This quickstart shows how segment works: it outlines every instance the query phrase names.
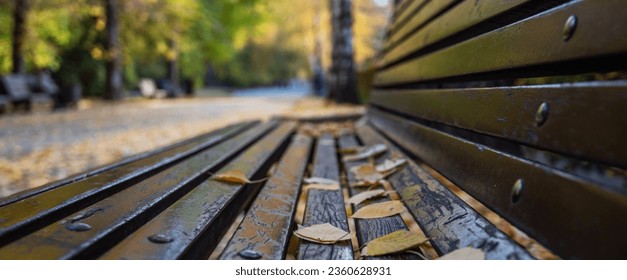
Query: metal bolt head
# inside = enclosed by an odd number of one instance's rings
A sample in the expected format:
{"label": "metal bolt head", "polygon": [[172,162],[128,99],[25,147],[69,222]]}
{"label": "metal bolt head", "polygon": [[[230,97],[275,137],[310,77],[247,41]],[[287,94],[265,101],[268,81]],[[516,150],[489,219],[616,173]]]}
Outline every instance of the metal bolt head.
{"label": "metal bolt head", "polygon": [[240,256],[246,259],[259,259],[264,255],[259,252],[253,250],[249,250],[248,249],[238,252],[239,257]]}
{"label": "metal bolt head", "polygon": [[538,108],[535,115],[535,120],[536,126],[540,127],[541,126],[545,123],[548,117],[549,111],[549,107],[548,103],[544,102],[538,107]]}
{"label": "metal bolt head", "polygon": [[518,179],[514,184],[512,188],[511,195],[512,201],[513,203],[517,203],[519,201],[524,185],[524,183],[522,179]]}
{"label": "metal bolt head", "polygon": [[151,242],[161,244],[169,243],[173,241],[173,238],[165,235],[163,234],[156,234],[148,237],[148,240]]}
{"label": "metal bolt head", "polygon": [[89,230],[93,228],[88,224],[84,223],[69,223],[65,226],[66,228],[66,229],[71,231],[82,232]]}
{"label": "metal bolt head", "polygon": [[577,17],[574,15],[570,15],[572,16],[569,16],[564,25],[563,32],[563,39],[564,41],[568,41],[573,35],[575,31],[577,24]]}

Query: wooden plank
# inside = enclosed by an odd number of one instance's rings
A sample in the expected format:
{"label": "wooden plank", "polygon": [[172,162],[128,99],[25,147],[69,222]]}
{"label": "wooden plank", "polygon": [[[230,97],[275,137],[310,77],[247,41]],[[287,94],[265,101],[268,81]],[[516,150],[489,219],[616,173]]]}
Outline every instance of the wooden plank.
{"label": "wooden plank", "polygon": [[[0,198],[0,207],[50,190],[56,188],[82,180],[119,167],[137,161],[150,157],[161,158],[168,158],[163,155],[158,155],[173,149],[185,146],[192,148],[207,141],[207,138],[215,138],[217,135],[224,134],[223,140],[231,136],[226,132],[233,130],[233,133],[238,133],[255,125],[259,124],[259,121],[248,121],[235,124],[206,133],[204,133],[195,137],[139,154],[127,157],[119,161],[113,163],[100,166],[87,171],[76,174],[63,179],[30,189],[5,197]],[[211,142],[216,140],[209,139]],[[186,148],[181,149],[186,150]]]}
{"label": "wooden plank", "polygon": [[[401,216],[397,214],[393,216],[373,219],[355,219],[355,225],[359,247],[363,246],[374,239],[399,230],[408,230]],[[354,173],[350,172],[351,168],[359,166],[368,162],[368,159],[354,161],[342,161],[349,185],[354,184],[358,182]],[[357,141],[354,135],[344,134],[339,140],[340,148],[349,148],[359,146]],[[417,255],[404,253],[375,257],[366,257],[366,259],[374,260],[389,259],[416,259]],[[353,207],[353,213],[362,208],[373,203],[377,203],[391,200],[386,197],[382,197],[367,201]],[[369,189],[367,188],[349,188],[350,195],[353,196]]]}
{"label": "wooden plank", "polygon": [[220,259],[248,259],[239,254],[246,250],[254,251],[260,254],[259,259],[284,259],[287,251],[291,230],[294,226],[293,219],[302,181],[307,165],[313,141],[311,137],[301,135],[297,135],[278,165],[276,171],[260,192],[237,230],[221,254]]}
{"label": "wooden plank", "polygon": [[[213,173],[228,160],[271,129],[275,127],[277,123],[267,123],[239,135],[228,141],[193,156],[140,182],[94,204],[11,243],[0,248],[0,259],[51,259],[92,258],[102,252],[127,233],[135,229],[208,177],[208,172]],[[83,231],[72,231],[76,227],[82,227]]]}
{"label": "wooden plank", "polygon": [[462,0],[438,0],[436,1],[429,1],[424,3],[424,6],[420,5],[416,11],[411,11],[406,23],[398,26],[396,32],[392,32],[391,36],[385,41],[385,49],[388,49],[398,43],[415,30],[420,28],[437,16],[461,1]]}
{"label": "wooden plank", "polygon": [[69,183],[35,193],[30,192],[17,201],[17,196],[7,201],[11,202],[0,207],[0,246],[34,231],[95,202],[124,189],[167,168],[187,158],[229,138],[251,127],[252,123],[243,123],[224,128],[182,145],[178,145],[155,154],[149,154],[123,165],[115,165],[107,170],[88,177],[89,173],[85,174],[85,178],[77,178],[75,182]]}
{"label": "wooden plank", "polygon": [[[550,67],[542,67],[538,65],[562,63],[570,61],[614,55],[624,55],[627,51],[627,36],[624,36],[627,24],[627,14],[621,12],[627,8],[627,2],[620,0],[608,0],[606,1],[575,1],[558,7],[516,23],[453,46],[381,71],[377,75],[375,85],[380,87],[398,84],[422,82],[446,78],[472,75],[482,73],[537,66],[535,69],[527,69],[528,73],[516,73],[517,76],[534,75],[556,75],[555,70]],[[563,37],[565,21],[572,15],[576,15],[578,24],[571,38],[565,42]],[[579,63],[575,70],[570,67],[561,71],[593,71],[603,66],[595,63]],[[614,64],[620,61],[609,61]]]}
{"label": "wooden plank", "polygon": [[[198,259],[207,258],[236,217],[252,199],[258,188],[254,185],[226,183],[209,179],[202,183],[104,254],[101,259]],[[272,162],[273,158],[278,156],[282,146],[288,139],[295,127],[295,122],[284,123],[266,136],[236,159],[220,170],[239,170],[245,173],[248,178],[258,179],[264,177]],[[171,238],[171,242],[157,243],[150,240],[153,235],[161,235]]]}
{"label": "wooden plank", "polygon": [[[623,112],[627,105],[627,81],[618,82],[599,82],[559,85],[459,89],[429,90],[376,90],[371,96],[371,102],[381,107],[418,118],[462,128],[495,136],[575,157],[619,167],[627,168],[627,131],[623,128],[627,122],[627,115]],[[535,120],[539,108],[545,102],[548,106],[548,114],[541,126]]]}
{"label": "wooden plank", "polygon": [[[593,259],[625,259],[627,252],[615,248],[627,248],[627,224],[619,222],[614,218],[627,215],[627,195],[594,184],[586,180],[541,164],[522,159],[492,148],[475,143],[372,108],[369,112],[371,122],[383,133],[404,148],[431,165],[450,180],[488,207],[536,240],[563,258],[572,259],[580,258]],[[592,246],[581,246],[581,240],[593,240]]]}
{"label": "wooden plank", "polygon": [[[303,222],[303,226],[308,226],[325,223],[329,223],[334,226],[349,232],[343,197],[341,190],[332,191],[327,190],[312,189],[308,190],[306,207]],[[312,176],[330,179],[340,182],[339,166],[337,160],[335,141],[331,135],[325,134],[320,137],[316,146]],[[319,244],[300,239],[298,250],[298,259],[316,259],[320,260],[339,259],[353,259],[354,257],[350,241],[344,241],[331,245]]]}
{"label": "wooden plank", "polygon": [[11,75],[7,75],[0,77],[5,90],[6,94],[10,97],[11,101],[24,101],[29,99],[33,95],[27,83],[26,76],[18,74],[13,74]]}
{"label": "wooden plank", "polygon": [[366,146],[380,143],[385,144],[390,150],[380,158],[402,158],[409,161],[404,167],[388,177],[388,181],[393,185],[422,229],[431,240],[432,245],[439,255],[443,255],[460,248],[469,247],[478,248],[485,252],[487,259],[532,259],[533,257],[518,244],[497,228],[424,170],[418,166],[405,154],[392,143],[377,133],[369,126],[357,127],[357,133]]}
{"label": "wooden plank", "polygon": [[436,20],[431,21],[417,32],[411,34],[407,39],[402,41],[383,55],[381,63],[384,67],[397,60],[441,40],[501,14],[505,12],[519,7],[523,4],[529,3],[532,0],[513,0],[509,1],[463,1],[445,13]]}
{"label": "wooden plank", "polygon": [[394,34],[396,32],[412,17],[417,13],[418,13],[420,9],[430,2],[432,0],[414,0],[408,1],[401,6],[403,7],[398,7],[396,11],[397,15],[390,29],[390,34]]}

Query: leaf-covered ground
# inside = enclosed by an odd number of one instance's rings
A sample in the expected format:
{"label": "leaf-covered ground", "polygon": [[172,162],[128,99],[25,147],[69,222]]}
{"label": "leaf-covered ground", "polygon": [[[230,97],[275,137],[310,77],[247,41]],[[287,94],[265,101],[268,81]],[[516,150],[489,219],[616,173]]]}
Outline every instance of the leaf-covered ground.
{"label": "leaf-covered ground", "polygon": [[333,112],[353,112],[356,108],[327,107],[322,100],[307,98],[277,96],[271,97],[210,97],[187,99],[149,100],[133,100],[116,104],[88,101],[81,103],[78,110],[70,110],[52,113],[14,114],[0,116],[0,198],[22,190],[39,186],[98,166],[117,161],[123,158],[169,144],[240,121],[260,118],[266,119],[274,115],[284,115],[301,114],[313,116]]}

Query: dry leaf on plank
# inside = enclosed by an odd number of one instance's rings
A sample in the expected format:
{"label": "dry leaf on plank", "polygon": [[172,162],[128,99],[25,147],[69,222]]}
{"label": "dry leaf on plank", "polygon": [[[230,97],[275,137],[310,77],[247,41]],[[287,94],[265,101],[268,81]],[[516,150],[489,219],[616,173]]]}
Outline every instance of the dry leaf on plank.
{"label": "dry leaf on plank", "polygon": [[375,168],[372,164],[367,163],[357,166],[355,166],[350,169],[353,174],[355,174],[355,176],[356,180],[370,183],[372,184],[384,178],[383,174],[377,172]]}
{"label": "dry leaf on plank", "polygon": [[384,162],[376,166],[376,171],[381,173],[385,173],[398,167],[401,166],[406,163],[406,159],[395,159],[389,160],[391,159],[386,159]]}
{"label": "dry leaf on plank", "polygon": [[303,190],[315,189],[324,190],[339,190],[340,188],[339,184],[308,184],[303,187]]}
{"label": "dry leaf on plank", "polygon": [[253,181],[250,181],[247,177],[245,173],[239,170],[231,170],[223,172],[216,174],[214,174],[212,179],[218,181],[230,183],[246,184],[249,183],[258,183],[267,180],[267,178],[262,179]]}
{"label": "dry leaf on plank", "polygon": [[404,230],[399,230],[372,240],[366,244],[362,251],[362,255],[367,256],[378,256],[402,252],[413,248],[428,241],[428,238],[415,232]]}
{"label": "dry leaf on plank", "polygon": [[404,212],[406,209],[404,205],[399,201],[395,200],[372,204],[364,207],[355,212],[352,216],[352,218],[366,219],[387,217]]}
{"label": "dry leaf on plank", "polygon": [[307,227],[301,227],[293,233],[293,234],[302,239],[317,243],[324,244],[334,244],[339,241],[350,240],[351,238],[350,234],[347,232],[328,223],[323,224],[318,224]]}
{"label": "dry leaf on plank", "polygon": [[387,147],[383,144],[375,144],[375,145],[367,147],[363,149],[358,153],[353,155],[349,155],[344,157],[344,160],[349,161],[353,161],[365,159],[376,156],[383,153],[387,150]]}
{"label": "dry leaf on plank", "polygon": [[387,194],[385,190],[373,190],[371,191],[366,191],[353,196],[348,200],[348,204],[349,203],[357,205],[366,200]]}
{"label": "dry leaf on plank", "polygon": [[340,148],[338,151],[339,153],[344,155],[355,154],[359,152],[363,148],[359,147],[349,147],[347,148]]}
{"label": "dry leaf on plank", "polygon": [[312,177],[310,178],[305,178],[303,181],[308,184],[318,184],[335,185],[339,185],[339,182],[335,180],[324,178],[316,177]]}
{"label": "dry leaf on plank", "polygon": [[437,259],[438,260],[484,260],[485,258],[485,253],[481,250],[470,247],[467,247],[463,248],[457,249]]}

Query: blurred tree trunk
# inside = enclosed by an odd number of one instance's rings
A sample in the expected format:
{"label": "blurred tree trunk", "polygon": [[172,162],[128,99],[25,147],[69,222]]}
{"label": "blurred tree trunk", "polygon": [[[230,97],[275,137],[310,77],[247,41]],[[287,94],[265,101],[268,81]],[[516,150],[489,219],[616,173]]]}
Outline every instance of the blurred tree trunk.
{"label": "blurred tree trunk", "polygon": [[175,39],[169,39],[168,42],[169,48],[168,52],[166,56],[167,64],[167,78],[172,84],[172,88],[176,93],[179,89],[180,86],[179,81],[178,55],[179,57],[178,49],[178,45]]}
{"label": "blurred tree trunk", "polygon": [[118,10],[119,6],[118,0],[104,0],[107,21],[106,22],[105,32],[106,42],[105,46],[106,56],[106,82],[105,99],[110,100],[120,100],[122,97],[122,73],[120,59],[121,51],[119,41],[119,14]]}
{"label": "blurred tree trunk", "polygon": [[29,8],[29,0],[14,0],[14,11],[13,16],[14,22],[12,38],[13,39],[12,50],[12,73],[26,73],[25,64],[23,54],[23,47],[25,39],[26,33],[26,19]]}
{"label": "blurred tree trunk", "polygon": [[329,0],[329,4],[331,9],[332,31],[332,62],[329,80],[329,98],[334,99],[339,103],[359,103],[357,94],[354,55],[353,56],[351,0]]}

